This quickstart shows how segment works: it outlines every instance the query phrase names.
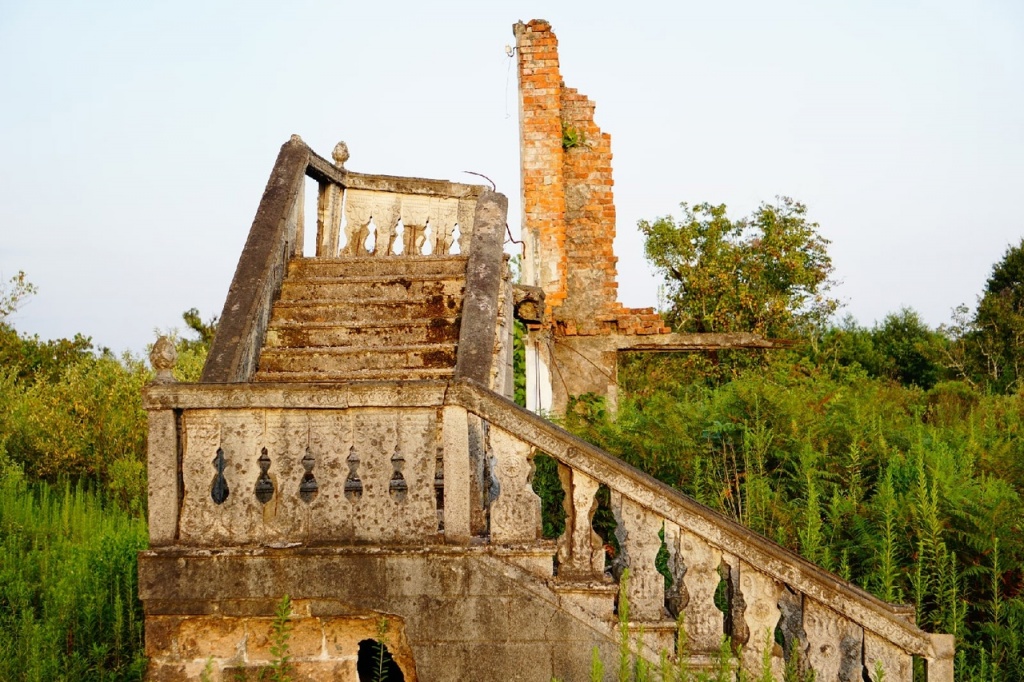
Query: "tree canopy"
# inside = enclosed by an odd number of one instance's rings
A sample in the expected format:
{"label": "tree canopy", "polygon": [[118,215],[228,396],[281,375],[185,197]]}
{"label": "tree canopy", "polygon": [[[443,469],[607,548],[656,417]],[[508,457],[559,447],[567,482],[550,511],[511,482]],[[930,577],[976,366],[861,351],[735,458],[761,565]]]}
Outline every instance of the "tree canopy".
{"label": "tree canopy", "polygon": [[819,225],[808,220],[806,206],[787,197],[780,197],[775,204],[762,203],[748,218],[730,220],[725,205],[699,204],[692,207],[681,203],[682,215],[678,220],[670,216],[637,223],[645,238],[645,256],[665,278],[668,302],[667,320],[676,330],[688,332],[755,332],[771,337],[788,337],[827,320],[839,304],[827,295],[831,285],[832,263],[827,251],[828,240],[819,235]]}

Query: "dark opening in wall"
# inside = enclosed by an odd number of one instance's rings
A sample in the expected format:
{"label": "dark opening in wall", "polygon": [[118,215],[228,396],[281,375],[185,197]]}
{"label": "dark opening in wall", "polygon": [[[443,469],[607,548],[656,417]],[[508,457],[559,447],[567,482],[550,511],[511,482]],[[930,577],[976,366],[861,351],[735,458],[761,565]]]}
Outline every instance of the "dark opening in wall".
{"label": "dark opening in wall", "polygon": [[404,677],[399,667],[395,662],[385,644],[376,640],[367,639],[360,642],[357,663],[357,671],[360,682],[379,682],[385,680],[389,682],[404,682]]}

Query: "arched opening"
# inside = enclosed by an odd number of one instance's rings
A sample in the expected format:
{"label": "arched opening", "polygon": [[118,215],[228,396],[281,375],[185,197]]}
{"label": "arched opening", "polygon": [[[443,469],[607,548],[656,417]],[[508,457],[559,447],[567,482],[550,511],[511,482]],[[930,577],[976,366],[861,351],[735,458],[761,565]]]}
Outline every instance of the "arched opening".
{"label": "arched opening", "polygon": [[373,639],[367,639],[360,642],[357,663],[357,671],[360,682],[404,682],[404,675],[384,643]]}

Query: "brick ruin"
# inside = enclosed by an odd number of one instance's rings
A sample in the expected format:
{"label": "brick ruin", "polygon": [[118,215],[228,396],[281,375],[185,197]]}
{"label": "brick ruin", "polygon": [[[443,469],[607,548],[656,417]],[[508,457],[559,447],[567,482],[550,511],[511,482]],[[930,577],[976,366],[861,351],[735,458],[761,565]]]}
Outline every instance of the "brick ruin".
{"label": "brick ruin", "polygon": [[[592,104],[559,84],[554,37],[543,22],[516,25],[522,63],[544,62],[530,95],[558,107],[556,117],[533,100],[523,110],[541,127],[524,130],[524,164],[533,179],[525,188],[529,286],[514,286],[503,247],[507,200],[482,186],[351,172],[343,144],[326,160],[295,136],[281,148],[239,261],[200,383],[173,382],[173,343],[157,342],[152,358],[158,376],[142,396],[148,413],[149,549],[139,555],[139,593],[144,609],[149,681],[264,679],[283,655],[274,642],[275,612],[288,594],[290,679],[357,681],[372,643],[383,643],[394,658],[393,680],[551,681],[588,679],[594,651],[611,679],[620,659],[619,593],[629,597],[628,654],[651,662],[683,656],[693,671],[713,669],[724,636],[742,648],[735,663],[757,678],[766,660],[779,681],[786,662],[798,660],[821,680],[872,681],[912,682],[914,657],[925,661],[928,682],[952,682],[953,637],[926,633],[914,624],[912,608],[887,604],[511,402],[512,316],[532,325],[531,343],[557,373],[569,367],[559,348],[606,355],[612,373],[619,348],[699,348],[736,341],[669,334],[653,312],[627,310],[615,302],[609,139],[592,124]],[[541,503],[532,486],[535,456],[543,453],[555,459],[564,495],[565,531],[555,540],[542,536]],[[613,514],[618,553],[610,560],[592,524],[601,488]],[[594,147],[563,147],[563,122],[579,127]],[[308,181],[319,187],[316,206],[304,206]],[[302,240],[316,239],[315,256],[303,257]],[[687,651],[674,649],[679,627],[685,628]]]}
{"label": "brick ruin", "polygon": [[614,408],[617,390],[617,353],[624,351],[672,350],[689,351],[729,348],[773,348],[772,342],[750,334],[674,334],[654,308],[627,308],[617,300],[617,259],[612,248],[617,228],[613,191],[611,137],[594,123],[595,104],[575,89],[566,87],[560,72],[556,37],[547,21],[535,20],[514,25],[519,81],[523,240],[524,250],[523,283],[542,289],[546,303],[543,318],[529,323],[528,406],[535,411],[563,413],[569,396],[588,393],[605,396]]}

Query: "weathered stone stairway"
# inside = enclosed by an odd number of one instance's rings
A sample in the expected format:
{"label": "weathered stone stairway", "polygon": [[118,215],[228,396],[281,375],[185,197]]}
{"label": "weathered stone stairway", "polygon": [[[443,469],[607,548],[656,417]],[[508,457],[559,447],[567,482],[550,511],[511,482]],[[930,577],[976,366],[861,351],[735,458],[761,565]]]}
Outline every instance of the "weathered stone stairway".
{"label": "weathered stone stairway", "polygon": [[[953,637],[922,632],[905,608],[887,604],[509,401],[509,326],[514,298],[501,248],[505,233],[505,199],[483,188],[433,181],[357,175],[331,165],[295,138],[282,148],[231,286],[201,383],[153,385],[143,395],[149,415],[149,549],[139,557],[139,591],[146,615],[146,642],[151,680],[197,679],[209,668],[215,681],[257,674],[273,660],[269,633],[282,594],[292,597],[292,660],[298,680],[355,680],[361,642],[385,638],[407,680],[551,681],[588,679],[591,652],[596,646],[611,679],[618,651],[615,609],[616,582],[606,572],[604,542],[592,529],[600,489],[604,487],[616,524],[616,569],[627,569],[633,651],[654,661],[662,647],[671,654],[676,614],[682,615],[691,661],[698,666],[714,657],[725,635],[743,647],[739,665],[756,677],[766,659],[778,681],[794,655],[823,682],[880,682],[912,682],[914,657],[924,660],[928,682],[952,682]],[[371,220],[385,246],[400,217],[413,248],[420,233],[436,234],[433,253],[450,254],[453,220],[470,240],[467,256],[348,252],[338,245],[342,211],[347,244],[360,246]],[[566,529],[555,544],[541,539],[541,507],[531,483],[538,453],[554,458],[565,497]],[[321,183],[316,258],[301,258],[302,185],[307,175]],[[715,604],[724,581],[729,613]]]}
{"label": "weathered stone stairway", "polygon": [[433,379],[450,377],[454,370],[465,279],[466,257],[422,257],[293,259],[288,266],[279,299],[274,303],[255,381],[324,381]]}

